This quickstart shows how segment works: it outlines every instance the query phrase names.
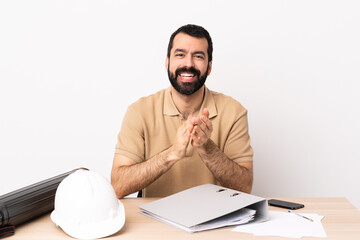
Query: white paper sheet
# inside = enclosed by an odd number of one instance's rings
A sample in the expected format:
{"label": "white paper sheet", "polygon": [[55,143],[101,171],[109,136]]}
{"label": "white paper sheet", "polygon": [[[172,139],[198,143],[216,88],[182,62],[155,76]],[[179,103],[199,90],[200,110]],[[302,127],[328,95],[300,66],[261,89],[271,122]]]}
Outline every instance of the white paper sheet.
{"label": "white paper sheet", "polygon": [[258,236],[279,236],[292,238],[311,237],[327,237],[326,233],[322,225],[321,220],[324,217],[317,214],[300,213],[300,214],[309,218],[314,219],[311,221],[291,213],[287,212],[273,211],[269,211],[270,218],[269,221],[260,223],[250,223],[236,227],[233,231],[242,232],[252,233]]}

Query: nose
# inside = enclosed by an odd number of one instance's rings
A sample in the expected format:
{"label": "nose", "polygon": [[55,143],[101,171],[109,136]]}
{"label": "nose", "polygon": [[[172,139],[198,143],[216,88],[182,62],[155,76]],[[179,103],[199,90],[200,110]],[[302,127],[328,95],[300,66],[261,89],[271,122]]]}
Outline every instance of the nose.
{"label": "nose", "polygon": [[184,65],[189,68],[192,67],[194,67],[194,62],[193,58],[189,53],[184,60]]}

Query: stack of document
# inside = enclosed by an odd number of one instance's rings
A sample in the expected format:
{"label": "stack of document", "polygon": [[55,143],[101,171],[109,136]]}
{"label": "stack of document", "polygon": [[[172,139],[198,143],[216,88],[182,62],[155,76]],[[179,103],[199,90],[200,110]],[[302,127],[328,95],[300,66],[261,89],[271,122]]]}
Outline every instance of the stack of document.
{"label": "stack of document", "polygon": [[172,225],[188,232],[195,232],[213,229],[227,226],[231,226],[243,224],[253,221],[265,221],[268,217],[268,213],[267,200],[256,196],[211,184],[205,184],[178,193],[140,206],[143,214]]}
{"label": "stack of document", "polygon": [[212,220],[196,226],[192,229],[195,231],[201,231],[230,226],[239,225],[251,222],[255,219],[256,210],[244,208],[242,209],[234,212],[222,217]]}
{"label": "stack of document", "polygon": [[277,211],[269,211],[270,215],[269,221],[260,223],[252,223],[245,225],[237,226],[233,231],[241,232],[252,233],[257,236],[278,236],[291,238],[312,237],[321,237],[323,238],[327,236],[322,224],[320,220],[324,217],[317,214],[301,213],[301,216],[293,213]]}
{"label": "stack of document", "polygon": [[255,216],[256,210],[248,209],[245,208],[240,210],[222,217],[214,219],[204,223],[196,225],[191,226],[184,224],[183,225],[166,219],[153,214],[149,214],[148,212],[144,211],[142,212],[143,214],[158,220],[176,227],[190,233],[214,229],[229,226],[233,226],[247,223],[253,220],[254,220]]}

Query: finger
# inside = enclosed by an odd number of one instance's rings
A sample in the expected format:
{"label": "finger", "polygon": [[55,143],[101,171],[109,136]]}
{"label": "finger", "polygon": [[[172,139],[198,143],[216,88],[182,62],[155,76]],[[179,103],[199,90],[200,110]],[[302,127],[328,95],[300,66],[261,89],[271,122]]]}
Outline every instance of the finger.
{"label": "finger", "polygon": [[203,112],[203,116],[206,116],[204,117],[209,118],[209,112],[207,108],[204,108]]}
{"label": "finger", "polygon": [[209,118],[209,110],[206,108],[204,108],[202,116],[200,118],[207,126],[210,130],[212,126],[211,127],[211,122]]}
{"label": "finger", "polygon": [[194,137],[196,137],[200,142],[206,140],[208,137],[205,131],[201,129],[198,127],[197,126],[194,133]]}
{"label": "finger", "polygon": [[203,115],[201,118],[201,120],[204,125],[204,131],[208,131],[212,132],[213,126],[212,128],[212,123],[209,119],[204,117]]}
{"label": "finger", "polygon": [[193,124],[189,121],[187,121],[185,125],[186,131],[188,133],[192,133],[194,128],[194,124]]}
{"label": "finger", "polygon": [[198,124],[199,120],[199,118],[195,117],[191,117],[189,120],[191,124],[195,126],[196,125]]}
{"label": "finger", "polygon": [[177,138],[178,139],[177,141],[183,145],[187,145],[190,140],[192,128],[192,126],[193,125],[184,123],[179,129],[178,131]]}
{"label": "finger", "polygon": [[200,145],[201,144],[206,141],[209,137],[209,135],[198,126],[194,127],[194,130],[192,134],[191,135],[192,140],[196,142],[196,144]]}
{"label": "finger", "polygon": [[208,131],[207,127],[206,123],[205,123],[201,120],[200,119],[195,127],[194,125],[194,130],[196,127],[196,131],[199,135],[202,131],[205,135]]}
{"label": "finger", "polygon": [[204,132],[204,134],[209,136],[210,137],[212,130],[212,125],[211,121],[204,116],[201,116],[199,120],[195,123],[197,123],[196,126],[197,128],[198,126],[198,128],[197,132],[200,133],[199,131],[202,130],[200,131]]}
{"label": "finger", "polygon": [[200,146],[201,144],[201,137],[199,137],[196,133],[192,133],[191,136],[191,142],[193,146]]}

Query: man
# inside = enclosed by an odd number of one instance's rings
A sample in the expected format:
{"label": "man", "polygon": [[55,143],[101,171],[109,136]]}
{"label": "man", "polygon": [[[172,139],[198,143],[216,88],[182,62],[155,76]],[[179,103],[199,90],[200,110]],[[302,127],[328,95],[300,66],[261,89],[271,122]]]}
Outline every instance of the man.
{"label": "man", "polygon": [[163,197],[199,185],[207,183],[217,184],[244,192],[251,192],[253,175],[252,150],[248,133],[247,118],[247,111],[236,101],[230,97],[208,90],[204,84],[207,77],[211,72],[212,66],[212,41],[210,35],[204,28],[194,25],[184,25],[173,33],[169,42],[166,63],[166,67],[171,84],[170,88],[162,90],[152,95],[140,99],[128,107],[119,135],[113,162],[111,182],[119,199],[131,193],[142,190],[142,197]]}

